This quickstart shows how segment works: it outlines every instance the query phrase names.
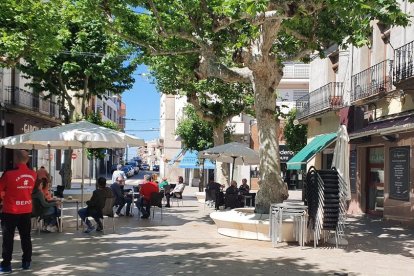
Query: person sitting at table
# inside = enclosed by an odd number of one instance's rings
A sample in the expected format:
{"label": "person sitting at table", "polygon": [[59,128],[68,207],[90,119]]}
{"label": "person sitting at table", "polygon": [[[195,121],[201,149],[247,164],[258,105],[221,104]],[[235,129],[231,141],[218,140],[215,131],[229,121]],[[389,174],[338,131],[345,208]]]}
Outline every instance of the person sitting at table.
{"label": "person sitting at table", "polygon": [[239,192],[241,195],[245,195],[249,193],[250,189],[249,185],[247,184],[247,180],[248,179],[244,178],[242,179],[242,183],[239,188]]}
{"label": "person sitting at table", "polygon": [[173,197],[178,197],[178,195],[179,193],[182,197],[182,192],[183,192],[185,188],[185,184],[183,182],[183,177],[181,176],[178,177],[178,182],[171,192],[165,194],[167,201],[167,205],[166,203],[165,207],[170,207],[170,198]]}
{"label": "person sitting at table", "polygon": [[33,207],[32,212],[32,217],[39,217],[43,218],[44,222],[45,229],[44,230],[48,232],[57,232],[57,217],[60,217],[60,209],[54,207],[60,207],[60,201],[55,201],[47,202],[41,190],[41,185],[42,181],[38,178],[35,182],[35,185],[32,194]]}
{"label": "person sitting at table", "polygon": [[167,180],[167,177],[163,177],[162,180],[162,182],[158,185],[160,190],[164,190],[164,188],[166,185],[170,185],[169,184]]}
{"label": "person sitting at table", "polygon": [[82,220],[86,224],[88,228],[83,232],[89,233],[95,229],[91,222],[88,220],[88,216],[90,216],[96,221],[97,225],[96,231],[103,231],[103,225],[101,219],[103,214],[102,213],[103,207],[104,209],[106,199],[114,197],[112,190],[106,186],[106,178],[100,176],[97,181],[97,189],[94,191],[90,200],[86,202],[87,207],[83,208],[78,211],[79,216]]}
{"label": "person sitting at table", "polygon": [[51,181],[50,176],[48,172],[45,168],[46,167],[42,166],[37,170],[36,174],[37,172],[37,178],[40,179],[46,178],[49,183]]}
{"label": "person sitting at table", "polygon": [[226,189],[225,200],[225,204],[226,208],[231,208],[231,209],[240,207],[242,205],[241,202],[241,196],[239,196],[239,192],[237,187],[237,183],[234,179],[230,182],[230,186]]}
{"label": "person sitting at table", "polygon": [[41,182],[41,192],[43,193],[45,198],[48,202],[53,201],[54,201],[52,196],[49,191],[49,184],[47,179],[45,178],[39,178]]}
{"label": "person sitting at table", "polygon": [[151,194],[155,192],[159,192],[159,190],[158,185],[151,181],[151,177],[149,175],[145,175],[144,178],[144,183],[140,185],[140,191],[139,189],[140,197],[136,204],[137,207],[140,211],[142,215],[141,218],[144,219],[148,219],[150,215],[151,201]]}
{"label": "person sitting at table", "polygon": [[123,190],[123,186],[122,184],[124,180],[122,176],[119,176],[116,178],[116,182],[111,185],[111,189],[116,199],[115,200],[115,206],[119,206],[118,207],[115,213],[115,216],[124,216],[121,212],[121,211],[126,203],[126,210],[125,215],[128,216],[132,216],[132,214],[130,213],[132,201],[132,198],[129,197],[124,194]]}

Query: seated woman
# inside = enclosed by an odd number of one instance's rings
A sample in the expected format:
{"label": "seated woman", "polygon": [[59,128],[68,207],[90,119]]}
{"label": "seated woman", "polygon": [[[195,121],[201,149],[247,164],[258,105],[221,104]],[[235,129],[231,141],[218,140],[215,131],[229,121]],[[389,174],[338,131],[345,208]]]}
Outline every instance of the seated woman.
{"label": "seated woman", "polygon": [[49,191],[49,183],[47,179],[48,178],[41,178],[41,191],[43,194],[46,200],[46,201],[51,202],[49,201],[54,201],[54,200]]}
{"label": "seated woman", "polygon": [[41,190],[42,179],[37,179],[32,193],[32,198],[33,204],[32,217],[40,217],[44,220],[45,230],[49,232],[57,232],[57,222],[56,218],[60,216],[60,209],[56,208],[60,206],[60,202],[58,201],[47,202],[44,195]]}

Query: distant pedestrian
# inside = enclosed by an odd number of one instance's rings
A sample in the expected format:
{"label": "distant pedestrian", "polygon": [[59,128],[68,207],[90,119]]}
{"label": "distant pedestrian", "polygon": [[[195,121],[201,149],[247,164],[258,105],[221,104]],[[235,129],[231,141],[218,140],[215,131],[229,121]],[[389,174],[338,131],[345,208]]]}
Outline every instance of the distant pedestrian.
{"label": "distant pedestrian", "polygon": [[1,218],[2,236],[3,234],[2,254],[3,260],[0,267],[0,272],[12,272],[11,264],[13,249],[15,229],[17,228],[19,232],[23,254],[21,267],[25,270],[30,269],[32,253],[31,232],[32,195],[32,191],[37,177],[35,172],[26,165],[29,160],[29,155],[27,151],[23,150],[15,150],[17,168],[11,170],[5,171],[0,179],[0,192],[5,192],[4,197],[2,214]]}
{"label": "distant pedestrian", "polygon": [[125,183],[125,179],[126,181],[127,177],[124,171],[120,170],[122,169],[122,165],[118,164],[117,167],[117,169],[113,172],[112,176],[112,180],[111,184],[116,183],[120,175],[122,178],[120,185],[123,186]]}

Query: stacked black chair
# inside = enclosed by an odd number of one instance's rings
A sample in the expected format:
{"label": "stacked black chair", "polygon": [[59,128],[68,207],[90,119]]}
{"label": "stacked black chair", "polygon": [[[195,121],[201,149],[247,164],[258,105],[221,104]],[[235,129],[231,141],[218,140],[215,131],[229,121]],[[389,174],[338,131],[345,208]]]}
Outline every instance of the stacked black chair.
{"label": "stacked black chair", "polygon": [[306,179],[306,203],[308,206],[308,212],[309,216],[308,227],[314,231],[314,246],[316,247],[317,244],[322,235],[326,233],[329,235],[330,231],[335,231],[336,244],[338,247],[338,239],[343,233],[343,228],[345,217],[345,184],[335,168],[328,170],[317,170],[313,167],[311,167],[308,172]]}

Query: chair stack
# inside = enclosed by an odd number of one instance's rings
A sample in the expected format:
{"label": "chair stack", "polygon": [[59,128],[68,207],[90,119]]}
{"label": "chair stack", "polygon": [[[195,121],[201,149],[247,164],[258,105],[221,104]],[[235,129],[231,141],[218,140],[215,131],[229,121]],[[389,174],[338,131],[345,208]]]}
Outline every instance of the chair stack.
{"label": "chair stack", "polygon": [[270,232],[269,234],[271,238],[273,247],[275,247],[277,243],[283,241],[282,229],[283,225],[283,220],[289,218],[293,219],[293,236],[297,242],[298,241],[300,246],[303,247],[307,239],[306,223],[307,217],[307,206],[296,204],[281,203],[277,204],[272,204],[270,207],[270,219]]}
{"label": "chair stack", "polygon": [[345,194],[346,184],[335,169],[327,170],[317,170],[313,167],[311,167],[308,172],[306,180],[306,200],[309,210],[309,226],[314,233],[314,247],[316,247],[320,239],[323,238],[327,239],[332,231],[335,233],[336,246],[338,247],[338,240],[344,233],[345,211],[346,213],[345,204],[346,197]]}

